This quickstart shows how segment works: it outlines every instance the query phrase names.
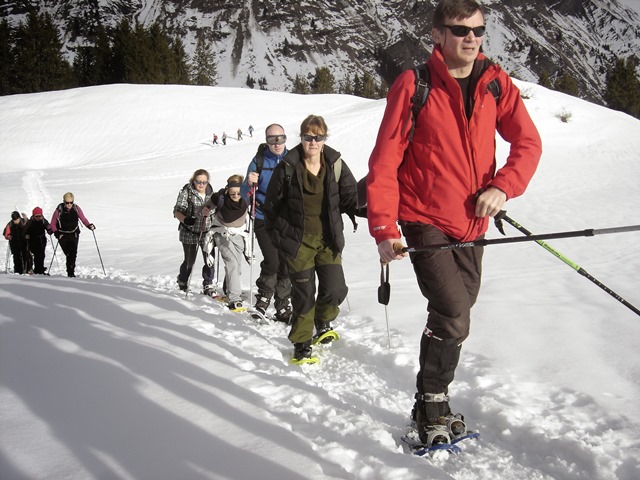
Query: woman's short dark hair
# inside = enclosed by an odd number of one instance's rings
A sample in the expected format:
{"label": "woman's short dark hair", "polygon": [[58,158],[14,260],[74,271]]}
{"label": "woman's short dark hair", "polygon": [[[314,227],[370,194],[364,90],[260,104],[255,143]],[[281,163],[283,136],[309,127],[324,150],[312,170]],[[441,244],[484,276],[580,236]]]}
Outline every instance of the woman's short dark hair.
{"label": "woman's short dark hair", "polygon": [[480,4],[473,0],[441,0],[434,11],[433,20],[433,27],[440,29],[444,26],[446,18],[454,19],[461,18],[465,19],[472,16],[479,10],[484,17],[484,10]]}
{"label": "woman's short dark hair", "polygon": [[328,128],[325,121],[323,117],[311,114],[302,123],[300,127],[300,134],[301,136],[309,132],[318,135],[328,135]]}

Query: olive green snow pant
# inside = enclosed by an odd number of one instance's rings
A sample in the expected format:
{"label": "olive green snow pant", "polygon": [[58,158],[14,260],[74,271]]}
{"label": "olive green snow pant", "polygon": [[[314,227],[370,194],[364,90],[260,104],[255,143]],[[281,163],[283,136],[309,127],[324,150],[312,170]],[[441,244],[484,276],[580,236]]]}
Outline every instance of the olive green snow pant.
{"label": "olive green snow pant", "polygon": [[[295,258],[288,258],[289,273],[292,287],[292,327],[288,338],[294,343],[303,343],[311,341],[315,325],[316,330],[329,326],[339,313],[339,306],[345,299],[348,291],[341,262],[341,255],[335,252],[324,243],[322,235],[304,234],[301,245]],[[316,297],[316,274],[318,279],[317,298]]]}

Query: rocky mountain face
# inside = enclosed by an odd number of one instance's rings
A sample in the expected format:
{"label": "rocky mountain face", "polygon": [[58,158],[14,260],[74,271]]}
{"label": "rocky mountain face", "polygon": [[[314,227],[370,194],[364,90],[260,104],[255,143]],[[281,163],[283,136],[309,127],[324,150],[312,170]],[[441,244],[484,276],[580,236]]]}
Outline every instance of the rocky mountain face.
{"label": "rocky mountain face", "polygon": [[[112,28],[122,17],[146,26],[158,21],[172,38],[181,38],[189,55],[193,53],[198,35],[204,35],[214,53],[218,71],[218,86],[245,86],[249,76],[256,80],[263,79],[266,90],[289,90],[296,75],[311,76],[317,67],[329,67],[338,82],[367,72],[389,84],[401,70],[424,60],[431,50],[431,18],[436,0],[317,0],[313,1],[257,0],[42,0],[5,2],[0,7],[0,16],[7,17],[13,26],[22,20],[29,8],[49,13],[59,29],[70,61],[77,47],[90,43],[97,23]],[[606,71],[615,56],[640,55],[640,7],[634,8],[624,0],[485,0],[487,31],[484,44],[484,52],[512,75],[526,81],[537,82],[543,70],[553,79],[556,75],[569,74],[577,81],[583,98],[601,102]]]}

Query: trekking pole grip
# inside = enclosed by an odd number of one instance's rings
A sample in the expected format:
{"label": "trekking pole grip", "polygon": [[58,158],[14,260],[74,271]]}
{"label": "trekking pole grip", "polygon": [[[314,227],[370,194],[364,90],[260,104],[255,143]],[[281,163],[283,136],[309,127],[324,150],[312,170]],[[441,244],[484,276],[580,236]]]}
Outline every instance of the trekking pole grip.
{"label": "trekking pole grip", "polygon": [[405,252],[405,248],[406,248],[401,242],[397,242],[393,244],[393,248],[394,252],[398,255],[403,255]]}

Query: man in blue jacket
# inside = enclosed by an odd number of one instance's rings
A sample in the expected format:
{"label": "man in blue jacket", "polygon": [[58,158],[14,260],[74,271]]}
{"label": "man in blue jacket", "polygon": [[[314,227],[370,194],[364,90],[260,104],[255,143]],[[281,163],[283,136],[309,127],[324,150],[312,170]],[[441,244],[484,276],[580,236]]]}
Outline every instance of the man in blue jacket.
{"label": "man in blue jacket", "polygon": [[271,124],[265,130],[266,144],[261,144],[256,155],[250,163],[241,190],[243,195],[251,206],[253,199],[249,196],[255,185],[255,211],[254,232],[264,259],[260,264],[261,270],[256,283],[258,291],[254,308],[264,314],[274,296],[275,298],[276,319],[286,323],[290,323],[291,313],[290,301],[291,293],[291,286],[286,262],[280,250],[276,248],[270,234],[266,231],[262,207],[273,171],[287,153],[287,149],[285,144],[287,139],[284,128],[278,124]]}

